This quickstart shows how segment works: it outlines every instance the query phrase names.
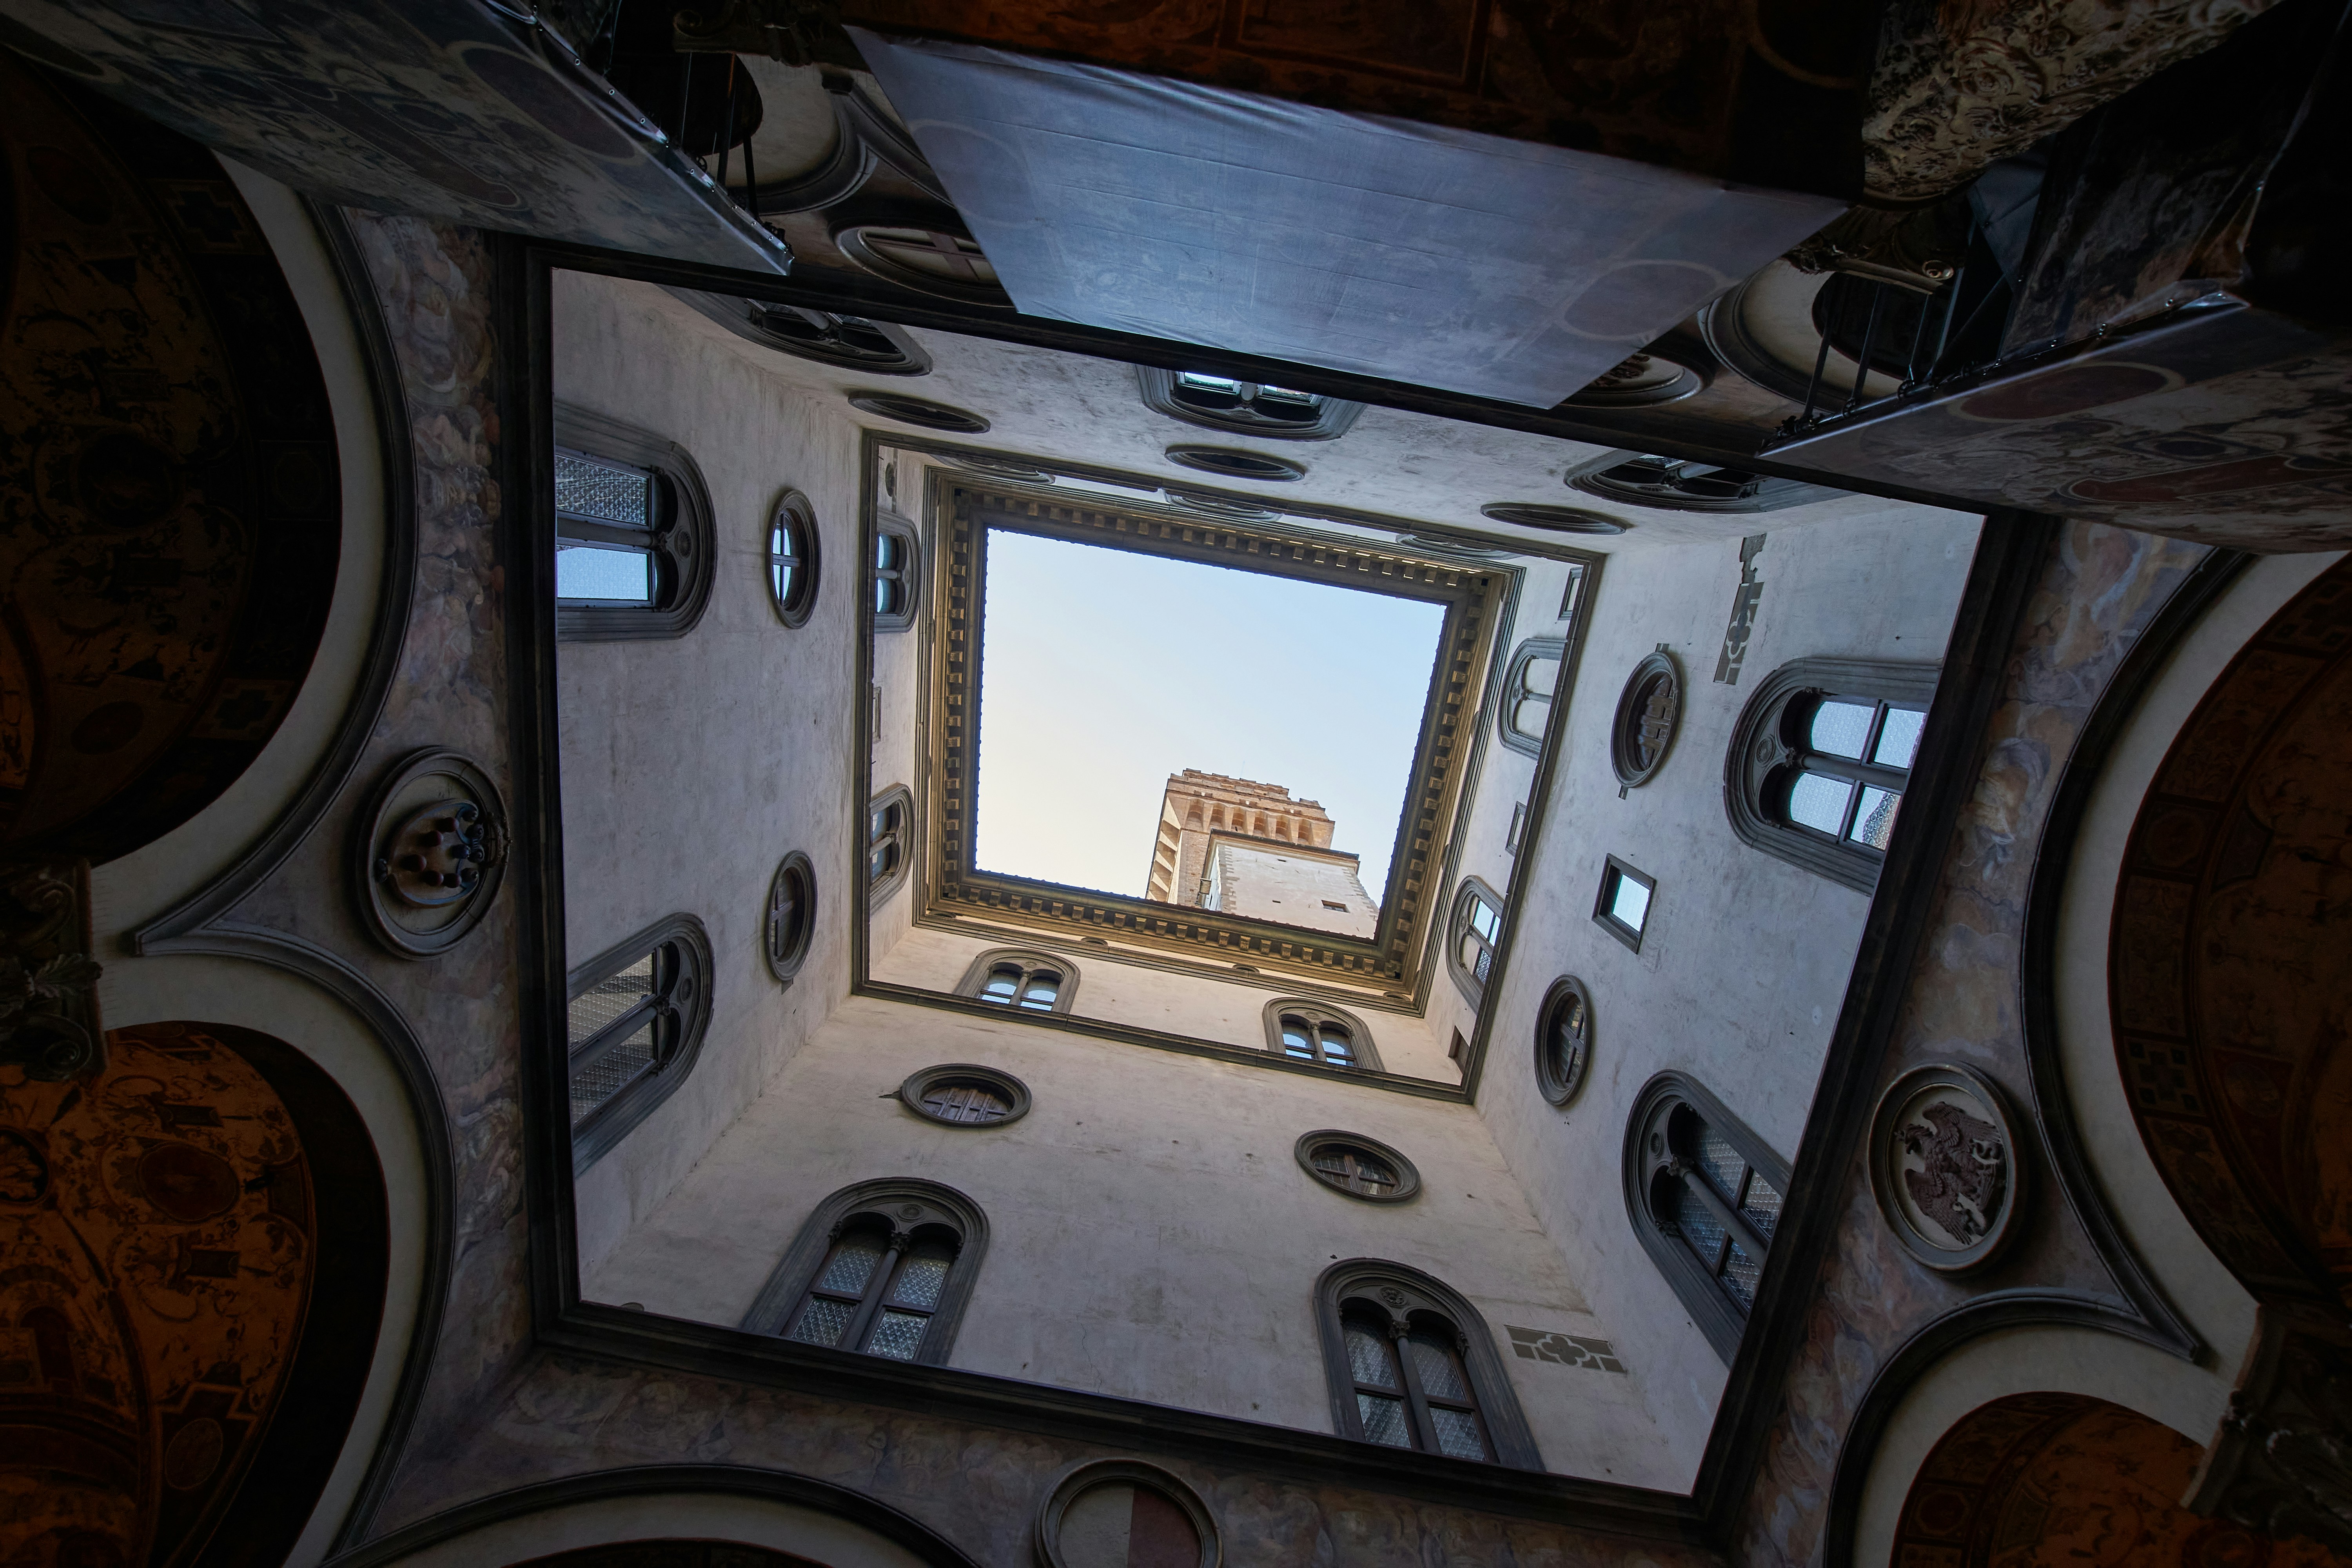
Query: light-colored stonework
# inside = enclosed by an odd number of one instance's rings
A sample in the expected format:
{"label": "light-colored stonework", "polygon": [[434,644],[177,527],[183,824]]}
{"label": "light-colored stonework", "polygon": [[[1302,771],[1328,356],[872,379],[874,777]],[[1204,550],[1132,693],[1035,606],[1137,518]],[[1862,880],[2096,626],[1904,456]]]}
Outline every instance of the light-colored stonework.
{"label": "light-colored stonework", "polygon": [[1378,925],[1379,903],[1360,884],[1360,856],[1331,847],[1337,826],[1318,801],[1292,798],[1287,787],[1186,769],[1168,778],[1145,896],[1154,900],[1369,938]]}

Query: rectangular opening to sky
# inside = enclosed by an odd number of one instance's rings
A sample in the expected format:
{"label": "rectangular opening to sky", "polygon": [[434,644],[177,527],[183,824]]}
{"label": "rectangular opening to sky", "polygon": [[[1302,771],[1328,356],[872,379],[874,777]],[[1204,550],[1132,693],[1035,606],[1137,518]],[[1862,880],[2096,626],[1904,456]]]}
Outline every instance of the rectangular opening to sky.
{"label": "rectangular opening to sky", "polygon": [[1443,627],[1444,608],[1436,604],[996,530],[987,531],[975,858],[978,869],[1134,897],[1144,894],[1167,777],[1187,767],[1287,787],[1293,797],[1319,801],[1337,826],[1332,848],[1360,854],[1365,889],[1381,899]]}

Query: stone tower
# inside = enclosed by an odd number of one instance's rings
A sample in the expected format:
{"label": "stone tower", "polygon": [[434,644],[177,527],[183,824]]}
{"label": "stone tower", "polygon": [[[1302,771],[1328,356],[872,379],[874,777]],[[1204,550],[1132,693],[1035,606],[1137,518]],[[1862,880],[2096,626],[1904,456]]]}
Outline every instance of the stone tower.
{"label": "stone tower", "polygon": [[1330,847],[1336,825],[1317,801],[1292,799],[1286,787],[1187,769],[1168,779],[1145,895],[1150,899],[1369,939],[1377,926],[1379,907],[1360,880],[1360,857]]}

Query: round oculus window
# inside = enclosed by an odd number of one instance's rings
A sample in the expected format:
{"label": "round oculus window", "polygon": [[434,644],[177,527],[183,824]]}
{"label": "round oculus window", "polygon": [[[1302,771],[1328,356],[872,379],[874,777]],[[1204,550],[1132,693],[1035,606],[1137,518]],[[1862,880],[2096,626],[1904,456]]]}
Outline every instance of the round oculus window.
{"label": "round oculus window", "polygon": [[1045,1568],[1218,1568],[1223,1558],[1216,1522],[1198,1493],[1176,1476],[1154,1465],[1133,1460],[1109,1459],[1080,1463],[1059,1475],[1040,1510],[1035,1528],[1036,1554]]}
{"label": "round oculus window", "polygon": [[856,389],[844,394],[850,405],[861,411],[920,427],[961,434],[982,434],[992,428],[986,417],[958,407],[905,395],[873,389]]}
{"label": "round oculus window", "polygon": [[1042,468],[1008,459],[975,456],[957,455],[954,459],[958,466],[970,472],[1008,482],[1047,486],[1055,482],[1055,475]]}
{"label": "round oculus window", "polygon": [[1539,1090],[1550,1104],[1563,1107],[1574,1100],[1583,1087],[1589,1069],[1592,1043],[1592,1010],[1589,991],[1578,977],[1565,975],[1553,984],[1540,1009],[1535,1040],[1535,1069]]}
{"label": "round oculus window", "polygon": [[1164,456],[1171,463],[1228,478],[1270,482],[1292,482],[1305,478],[1305,465],[1279,457],[1232,448],[1180,444],[1167,447]]}
{"label": "round oculus window", "polygon": [[1013,303],[979,245],[968,235],[945,227],[917,223],[850,225],[832,231],[833,242],[851,262],[870,274],[907,289],[981,306],[1012,310]]}
{"label": "round oculus window", "polygon": [[773,977],[788,984],[806,959],[814,926],[816,898],[813,864],[805,854],[796,851],[787,855],[772,878],[762,924],[764,957]]}
{"label": "round oculus window", "polygon": [[1635,788],[1648,782],[1662,766],[1677,731],[1682,710],[1683,680],[1675,658],[1663,647],[1637,663],[1621,694],[1612,727],[1611,752],[1613,770],[1622,785]]}
{"label": "round oculus window", "polygon": [[1186,510],[1204,515],[1230,521],[1260,523],[1277,521],[1279,514],[1246,500],[1227,497],[1171,486],[1164,492],[1171,502]]}
{"label": "round oculus window", "polygon": [[1002,1070],[973,1064],[945,1064],[919,1070],[900,1085],[897,1097],[908,1110],[927,1120],[955,1127],[980,1127],[1010,1123],[1026,1113],[1032,1101],[1029,1089],[1020,1079]]}
{"label": "round oculus window", "polygon": [[806,496],[796,489],[787,489],[772,510],[766,529],[767,574],[772,606],[785,626],[796,627],[805,623],[814,605],[818,583],[818,533],[813,506]]}
{"label": "round oculus window", "polygon": [[1295,1155],[1302,1169],[1317,1182],[1352,1197],[1370,1202],[1395,1203],[1410,1200],[1421,1190],[1421,1177],[1412,1162],[1393,1148],[1362,1135],[1340,1130],[1322,1130],[1303,1134],[1295,1146]]}
{"label": "round oculus window", "polygon": [[1481,514],[1494,521],[1559,532],[1596,535],[1616,535],[1629,531],[1631,524],[1591,510],[1539,503],[1497,503],[1482,506]]}
{"label": "round oculus window", "polygon": [[1668,510],[1737,514],[1770,511],[1837,498],[1845,491],[1740,468],[1630,451],[1610,453],[1570,470],[1563,479],[1571,489],[1622,504]]}

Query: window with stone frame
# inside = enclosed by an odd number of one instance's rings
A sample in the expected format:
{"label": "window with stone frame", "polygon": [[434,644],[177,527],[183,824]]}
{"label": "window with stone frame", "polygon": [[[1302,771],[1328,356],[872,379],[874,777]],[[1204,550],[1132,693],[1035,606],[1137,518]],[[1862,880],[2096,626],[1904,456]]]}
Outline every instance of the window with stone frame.
{"label": "window with stone frame", "polygon": [[1368,1258],[1335,1264],[1318,1283],[1317,1310],[1336,1431],[1344,1436],[1389,1447],[1529,1469],[1543,1467],[1486,1322],[1465,1299],[1432,1277],[1403,1266]]}
{"label": "window with stone frame", "polygon": [[948,1356],[986,1244],[986,1221],[980,1209],[966,1195],[935,1182],[894,1178],[861,1183],[834,1194],[817,1207],[770,1277],[741,1325],[748,1331],[777,1336],[791,1342],[923,1364],[942,1364]]}
{"label": "window with stone frame", "polygon": [[769,514],[765,536],[768,583],[772,606],[784,626],[795,627],[804,625],[814,609],[819,586],[819,535],[813,503],[798,489],[787,489]]}
{"label": "window with stone frame", "polygon": [[693,629],[708,605],[715,566],[713,510],[699,468],[684,448],[651,431],[562,403],[555,416],[556,439],[551,459],[554,525],[557,634],[562,640],[615,640],[677,637]]}
{"label": "window with stone frame", "polygon": [[915,624],[921,578],[921,550],[919,532],[912,522],[891,512],[878,514],[872,543],[870,579],[876,632],[904,631]]}
{"label": "window with stone frame", "polygon": [[1267,1003],[1263,1010],[1268,1049],[1292,1060],[1342,1069],[1379,1071],[1382,1068],[1369,1029],[1357,1016],[1324,1003],[1302,998],[1281,998]]}
{"label": "window with stone frame", "polygon": [[869,905],[878,904],[906,882],[912,863],[913,847],[912,795],[904,784],[891,786],[875,796],[867,811],[866,871]]}
{"label": "window with stone frame", "polygon": [[1284,439],[1328,440],[1345,434],[1363,411],[1361,404],[1245,379],[1197,371],[1171,371],[1139,365],[1138,377],[1142,401],[1154,411],[1199,426],[1250,436]]}
{"label": "window with stone frame", "polygon": [[1496,961],[1503,932],[1503,899],[1478,877],[1465,877],[1457,889],[1449,922],[1446,955],[1448,969],[1474,1004],[1481,1001]]}
{"label": "window with stone frame", "polygon": [[1522,643],[1513,655],[1506,669],[1498,714],[1498,737],[1508,748],[1531,755],[1539,755],[1566,656],[1566,638],[1539,637]]}
{"label": "window with stone frame", "polygon": [[1736,833],[1751,847],[1866,893],[1874,889],[1923,737],[1940,668],[1935,665],[1809,658],[1783,665],[1759,683],[1735,727],[1726,765],[1725,805]]}
{"label": "window with stone frame", "polygon": [[1013,1011],[1033,1014],[1066,1014],[1070,1011],[1078,982],[1076,968],[1066,957],[1030,950],[999,949],[982,954],[968,968],[956,994]]}
{"label": "window with stone frame", "polygon": [[1708,1341],[1727,1364],[1735,1356],[1758,1290],[1791,1177],[1789,1165],[1696,1080],[1673,1072],[1659,1074],[1642,1089],[1629,1118],[1623,1163],[1626,1202],[1636,1234]]}
{"label": "window with stone frame", "polygon": [[581,1172],[615,1145],[681,1083],[694,1066],[709,1016],[710,946],[700,922],[688,915],[674,915],[648,927],[571,973],[569,986],[567,1068],[574,1168]]}

